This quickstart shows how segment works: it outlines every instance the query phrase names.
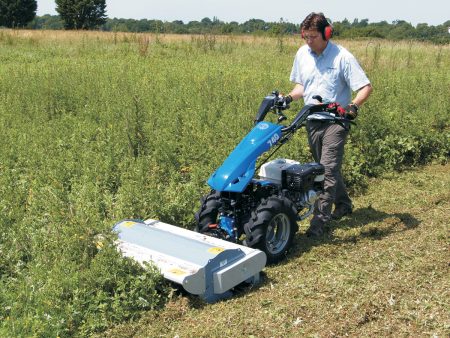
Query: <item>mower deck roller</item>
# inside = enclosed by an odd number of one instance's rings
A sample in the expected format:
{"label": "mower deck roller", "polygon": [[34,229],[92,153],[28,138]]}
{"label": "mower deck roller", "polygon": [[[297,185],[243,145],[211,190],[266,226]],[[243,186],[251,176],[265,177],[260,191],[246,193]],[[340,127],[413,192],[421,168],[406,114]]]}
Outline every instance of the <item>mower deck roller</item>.
{"label": "mower deck roller", "polygon": [[125,220],[118,223],[113,228],[118,234],[118,246],[124,256],[131,257],[141,264],[145,262],[152,262],[158,267],[165,278],[180,285],[188,292],[202,297],[208,302],[212,302],[230,295],[230,289],[243,282],[258,283],[260,272],[266,264],[266,256],[264,252],[212,237],[161,222],[156,220],[149,219],[145,221],[135,220]]}

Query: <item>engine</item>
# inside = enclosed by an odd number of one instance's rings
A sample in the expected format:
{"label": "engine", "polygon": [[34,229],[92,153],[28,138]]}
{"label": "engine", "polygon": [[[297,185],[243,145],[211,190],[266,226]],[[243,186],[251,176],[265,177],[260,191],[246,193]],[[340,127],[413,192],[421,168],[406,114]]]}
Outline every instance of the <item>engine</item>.
{"label": "engine", "polygon": [[324,179],[324,166],[318,163],[312,163],[300,164],[299,162],[287,159],[276,159],[261,166],[259,174],[261,180],[267,181],[280,187],[283,191],[287,191],[288,196],[297,206],[299,210],[307,207],[311,207],[317,199],[319,194],[323,191]]}

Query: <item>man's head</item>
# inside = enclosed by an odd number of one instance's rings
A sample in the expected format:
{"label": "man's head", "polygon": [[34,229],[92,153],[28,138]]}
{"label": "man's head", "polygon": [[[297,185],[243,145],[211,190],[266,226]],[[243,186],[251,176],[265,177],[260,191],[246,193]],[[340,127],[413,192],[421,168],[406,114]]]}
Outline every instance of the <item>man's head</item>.
{"label": "man's head", "polygon": [[333,29],[331,25],[326,18],[323,13],[315,13],[313,12],[306,17],[303,21],[301,25],[301,33],[302,37],[313,51],[319,54],[325,49],[328,40],[332,37]]}

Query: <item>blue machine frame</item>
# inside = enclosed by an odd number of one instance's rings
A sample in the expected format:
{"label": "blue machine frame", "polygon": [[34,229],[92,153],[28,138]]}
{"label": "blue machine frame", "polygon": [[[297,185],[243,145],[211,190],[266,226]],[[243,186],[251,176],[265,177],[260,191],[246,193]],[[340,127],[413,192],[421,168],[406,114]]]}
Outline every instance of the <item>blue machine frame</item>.
{"label": "blue machine frame", "polygon": [[254,176],[257,158],[262,154],[267,151],[279,141],[282,135],[282,130],[283,126],[267,122],[259,122],[236,147],[224,162],[210,177],[208,181],[209,186],[216,191],[237,192],[243,192]]}

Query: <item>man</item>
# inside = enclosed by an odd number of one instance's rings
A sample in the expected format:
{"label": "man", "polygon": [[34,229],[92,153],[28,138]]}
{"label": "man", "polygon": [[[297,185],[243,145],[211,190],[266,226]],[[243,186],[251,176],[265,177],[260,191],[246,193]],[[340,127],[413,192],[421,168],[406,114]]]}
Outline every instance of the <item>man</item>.
{"label": "man", "polygon": [[[285,98],[286,103],[303,98],[306,104],[318,104],[313,95],[321,95],[324,103],[335,102],[345,108],[345,116],[349,119],[355,119],[359,109],[373,91],[369,80],[353,55],[344,48],[330,41],[334,29],[322,13],[310,13],[301,24],[301,31],[302,37],[307,43],[298,50],[294,61],[290,79],[295,85],[292,91]],[[323,234],[324,225],[332,219],[339,219],[348,214],[352,214],[352,203],[346,191],[341,172],[345,141],[349,130],[349,126],[344,127],[329,120],[320,119],[320,116],[313,114],[308,119],[307,123],[308,139],[314,159],[325,167],[325,176],[324,191],[316,202],[314,212],[307,235],[316,237]],[[352,91],[357,91],[356,96],[352,99]],[[333,214],[331,212],[334,203],[335,207]]]}

